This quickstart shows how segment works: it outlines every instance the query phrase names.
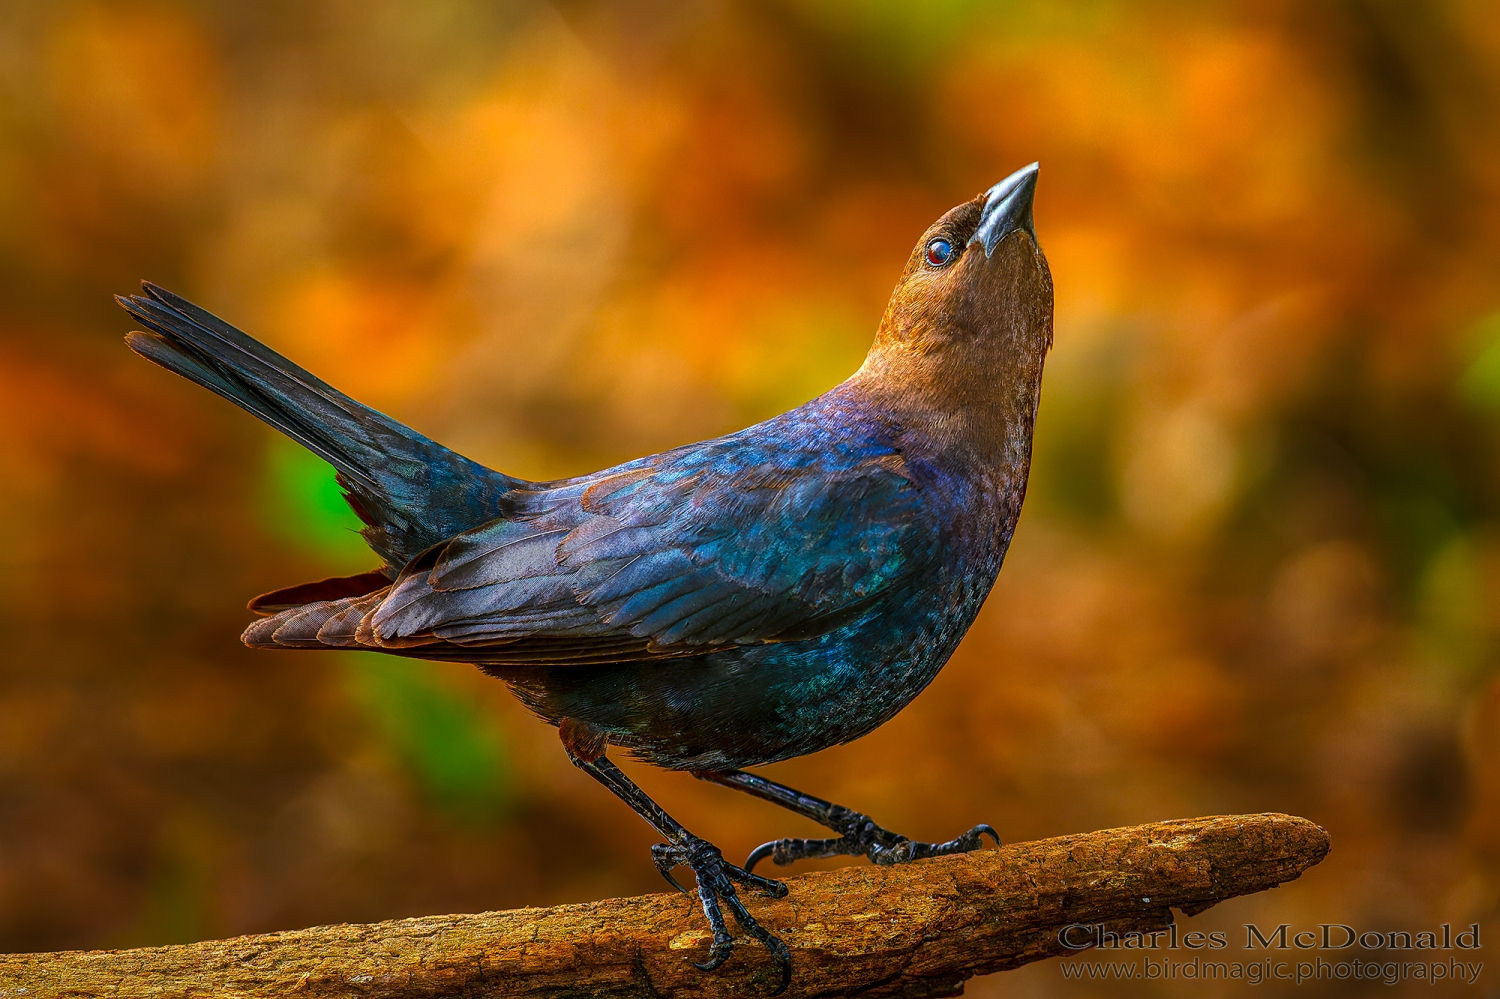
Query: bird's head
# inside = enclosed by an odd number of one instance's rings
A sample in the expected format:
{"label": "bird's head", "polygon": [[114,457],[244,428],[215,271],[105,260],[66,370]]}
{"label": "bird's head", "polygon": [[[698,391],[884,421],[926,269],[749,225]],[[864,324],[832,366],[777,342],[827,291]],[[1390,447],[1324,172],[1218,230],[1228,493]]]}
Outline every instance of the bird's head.
{"label": "bird's head", "polygon": [[1044,357],[1052,341],[1053,290],[1049,269],[1035,237],[1031,207],[1039,168],[1033,162],[972,200],[953,208],[932,225],[917,244],[896,287],[869,354],[856,379],[911,408],[927,410],[954,423],[992,423],[995,417],[1011,427],[1016,419],[1033,419]]}

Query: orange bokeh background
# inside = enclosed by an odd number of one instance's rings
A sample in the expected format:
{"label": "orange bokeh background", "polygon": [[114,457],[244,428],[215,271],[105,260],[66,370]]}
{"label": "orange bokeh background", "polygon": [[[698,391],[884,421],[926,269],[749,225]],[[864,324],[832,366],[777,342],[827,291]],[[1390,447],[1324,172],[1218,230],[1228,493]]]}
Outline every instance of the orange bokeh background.
{"label": "orange bokeh background", "polygon": [[[1057,284],[1056,344],[1044,385],[1031,494],[995,593],[953,661],[913,706],[866,740],[766,770],[914,836],[940,839],[987,820],[1011,841],[1168,817],[1274,809],[1306,815],[1331,830],[1334,854],[1295,885],[1195,916],[1193,928],[1338,922],[1379,930],[1492,921],[1500,892],[1500,19],[1484,3],[1288,2],[767,2],[94,3],[17,0],[0,9],[0,949],[134,946],[338,921],[564,902],[658,890],[646,826],[567,763],[553,734],[472,669],[348,654],[252,653],[237,644],[248,596],[299,580],[370,567],[321,467],[221,400],[134,357],[119,342],[131,324],[109,299],[147,277],[197,300],[352,394],[483,462],[523,476],[556,478],[738,428],[807,400],[856,368],[911,244],[938,214],[1035,158],[1042,166],[1035,224]],[[810,827],[742,795],[631,765],[667,809],[732,855]],[[1118,994],[1123,987],[1069,983],[1048,963],[972,983],[971,994]],[[1196,994],[1244,987],[1167,981],[1130,994]]]}

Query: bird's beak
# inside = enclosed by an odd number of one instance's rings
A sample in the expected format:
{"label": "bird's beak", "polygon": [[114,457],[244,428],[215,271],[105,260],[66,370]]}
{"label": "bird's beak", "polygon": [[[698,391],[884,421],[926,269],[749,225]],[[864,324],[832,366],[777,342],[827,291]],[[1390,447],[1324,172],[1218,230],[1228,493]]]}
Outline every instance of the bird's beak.
{"label": "bird's beak", "polygon": [[1035,162],[1018,170],[988,190],[981,222],[967,245],[982,244],[987,258],[993,253],[994,249],[1006,235],[1019,229],[1028,232],[1035,241],[1032,211],[1033,198],[1040,166]]}

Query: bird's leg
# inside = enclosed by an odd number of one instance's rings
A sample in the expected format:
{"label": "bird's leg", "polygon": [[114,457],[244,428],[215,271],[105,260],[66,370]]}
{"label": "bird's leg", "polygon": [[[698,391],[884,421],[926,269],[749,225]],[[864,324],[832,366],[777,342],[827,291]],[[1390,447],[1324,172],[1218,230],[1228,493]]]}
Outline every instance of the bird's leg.
{"label": "bird's leg", "polygon": [[814,859],[842,855],[864,855],[878,865],[890,865],[923,858],[967,852],[980,848],[983,835],[991,836],[998,846],[1000,838],[992,827],[981,823],[955,839],[942,843],[917,842],[881,827],[867,816],[744,771],[696,772],[697,777],[745,792],[788,809],[839,833],[838,838],[822,839],[786,838],[766,843],[752,851],[744,867],[748,872],[768,856],[776,865],[787,865],[801,859]]}
{"label": "bird's leg", "polygon": [[679,891],[687,892],[671,873],[679,865],[690,868],[695,876],[699,899],[713,935],[708,962],[694,964],[706,972],[720,967],[732,953],[733,943],[720,905],[727,907],[741,928],[768,949],[781,971],[781,982],[772,995],[778,995],[788,987],[791,974],[790,951],[784,941],[767,931],[753,918],[737,895],[736,883],[772,897],[785,897],[788,888],[780,882],[764,878],[724,861],[720,849],[692,834],[662,809],[603,754],[603,738],[578,740],[578,725],[565,722],[561,728],[564,744],[574,765],[597,780],[640,815],[668,841],[652,847],[653,860],[660,874]]}

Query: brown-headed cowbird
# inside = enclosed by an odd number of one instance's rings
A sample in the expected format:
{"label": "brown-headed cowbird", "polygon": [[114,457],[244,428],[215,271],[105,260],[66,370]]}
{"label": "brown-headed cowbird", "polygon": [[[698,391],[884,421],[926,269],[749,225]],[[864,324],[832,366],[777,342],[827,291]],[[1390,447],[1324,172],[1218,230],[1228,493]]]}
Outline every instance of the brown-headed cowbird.
{"label": "brown-headed cowbird", "polygon": [[[858,853],[884,864],[978,848],[985,824],[941,844],[917,843],[847,809],[779,785],[741,769],[816,751],[864,735],[893,716],[929,683],[968,630],[996,577],[1023,503],[1043,364],[1052,336],[1052,284],[1032,223],[1035,163],[945,214],[925,232],[908,260],[864,364],[848,380],[796,409],[734,434],[680,447],[577,478],[533,483],[482,467],[349,398],[208,312],[156,286],[119,302],[149,330],[126,338],[139,354],[222,395],[331,462],[381,567],[365,574],[290,587],[258,598],[244,642],[260,649],[363,649],[425,659],[470,662],[504,681],[529,708],[557,727],[572,761],[632,807],[666,839],[652,851],[662,875],[689,866],[714,937],[705,971],[722,965],[733,949],[723,907],[781,963],[783,990],[792,970],[786,944],[760,926],[737,895],[736,885],[779,896],[786,887],[750,872],[757,862]],[[785,839],[759,847],[741,869],[665,813],[609,760],[611,745],[658,765],[751,793],[821,823],[838,835],[823,840]]]}

